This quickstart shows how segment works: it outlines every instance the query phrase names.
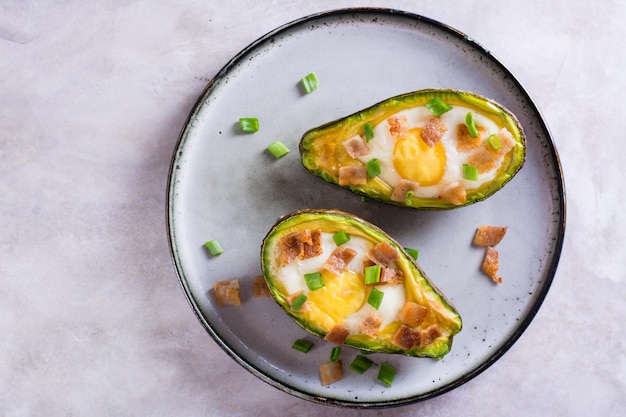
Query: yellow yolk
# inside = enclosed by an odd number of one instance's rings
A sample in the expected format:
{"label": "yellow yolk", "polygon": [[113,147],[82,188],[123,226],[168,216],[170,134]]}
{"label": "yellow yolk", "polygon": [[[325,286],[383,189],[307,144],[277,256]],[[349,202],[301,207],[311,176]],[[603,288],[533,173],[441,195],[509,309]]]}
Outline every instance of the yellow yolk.
{"label": "yellow yolk", "polygon": [[421,129],[410,129],[408,137],[398,139],[394,147],[393,156],[393,164],[395,169],[402,178],[420,183],[423,186],[436,185],[443,176],[445,171],[446,159],[445,150],[441,142],[437,143],[434,147],[430,147],[421,139],[419,134]]}

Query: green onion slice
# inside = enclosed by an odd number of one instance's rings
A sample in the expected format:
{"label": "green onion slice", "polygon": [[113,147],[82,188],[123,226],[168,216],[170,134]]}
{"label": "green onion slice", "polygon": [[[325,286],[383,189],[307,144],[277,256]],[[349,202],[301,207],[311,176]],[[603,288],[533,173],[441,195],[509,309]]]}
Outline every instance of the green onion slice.
{"label": "green onion slice", "polygon": [[467,180],[471,180],[475,181],[478,180],[478,168],[467,164],[463,164],[463,169],[462,167],[463,174],[463,178]]}
{"label": "green onion slice", "polygon": [[292,346],[292,348],[301,352],[306,353],[314,346],[313,342],[301,339],[296,339],[298,340],[295,340]]}
{"label": "green onion slice", "polygon": [[478,137],[478,130],[475,123],[472,112],[468,112],[466,115],[465,120],[465,124],[471,137],[475,138]]}
{"label": "green onion slice", "polygon": [[288,148],[282,143],[279,141],[275,141],[277,142],[272,143],[267,149],[272,155],[278,159],[290,152]]}
{"label": "green onion slice", "polygon": [[438,97],[436,97],[431,100],[425,105],[432,114],[436,116],[440,116],[453,108],[448,104]]}
{"label": "green onion slice", "polygon": [[372,125],[369,122],[364,125],[364,135],[367,143],[368,142],[374,138],[374,134]]}
{"label": "green onion slice", "polygon": [[294,300],[291,305],[292,310],[296,311],[300,310],[307,299],[307,296],[302,293],[301,292]]}
{"label": "green onion slice", "polygon": [[364,268],[364,282],[366,285],[369,284],[374,284],[380,282],[380,278],[382,269],[381,265],[376,265],[368,266]]}
{"label": "green onion slice", "polygon": [[339,359],[341,352],[341,347],[339,346],[334,346],[331,351],[330,356],[330,361],[333,362],[337,361]]}
{"label": "green onion slice", "polygon": [[239,121],[240,127],[242,131],[246,133],[250,133],[255,132],[259,130],[259,122],[257,118],[247,117],[245,118],[240,118]]}
{"label": "green onion slice", "polygon": [[357,355],[354,359],[349,366],[349,369],[359,374],[363,374],[367,370],[370,368],[373,363],[372,360],[361,355]]}
{"label": "green onion slice", "polygon": [[304,277],[307,287],[312,291],[322,288],[325,286],[323,278],[321,272],[317,272],[309,273],[304,275]]}
{"label": "green onion slice", "polygon": [[301,84],[306,94],[308,94],[312,92],[318,88],[320,84],[318,79],[315,73],[311,72],[301,79]]}
{"label": "green onion slice", "polygon": [[405,247],[404,250],[416,261],[419,255],[419,250],[411,248]]}
{"label": "green onion slice", "polygon": [[349,241],[350,241],[350,236],[345,231],[342,231],[338,232],[333,235],[333,239],[336,245],[339,246]]}
{"label": "green onion slice", "polygon": [[368,177],[371,178],[375,177],[380,174],[381,170],[379,162],[377,158],[373,158],[366,163],[366,168]]}
{"label": "green onion slice", "polygon": [[224,252],[221,246],[217,240],[209,240],[211,241],[207,241],[204,245],[213,256],[218,255]]}
{"label": "green onion slice", "polygon": [[367,302],[373,307],[374,307],[377,311],[380,306],[382,302],[384,296],[384,292],[381,291],[374,287],[374,288],[371,289]]}
{"label": "green onion slice", "polygon": [[414,192],[413,190],[408,190],[405,196],[405,204],[408,206],[412,206],[413,202],[412,203],[412,198],[413,198],[415,193]]}
{"label": "green onion slice", "polygon": [[391,387],[394,378],[396,373],[396,369],[392,366],[387,363],[383,362],[380,367],[378,374],[377,379],[388,387]]}
{"label": "green onion slice", "polygon": [[494,134],[489,135],[487,139],[488,144],[492,150],[497,151],[501,149],[501,143],[498,135],[494,133]]}

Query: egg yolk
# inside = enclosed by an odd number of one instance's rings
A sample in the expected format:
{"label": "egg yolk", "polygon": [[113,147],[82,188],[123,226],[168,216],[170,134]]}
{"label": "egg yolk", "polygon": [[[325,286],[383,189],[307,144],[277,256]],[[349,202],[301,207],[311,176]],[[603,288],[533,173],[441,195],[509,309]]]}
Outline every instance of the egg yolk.
{"label": "egg yolk", "polygon": [[411,129],[406,137],[399,139],[394,146],[393,157],[393,164],[397,172],[402,178],[420,183],[423,186],[427,186],[437,184],[444,174],[446,162],[445,150],[442,143],[438,142],[433,148],[429,147],[421,138],[419,134],[421,129]]}

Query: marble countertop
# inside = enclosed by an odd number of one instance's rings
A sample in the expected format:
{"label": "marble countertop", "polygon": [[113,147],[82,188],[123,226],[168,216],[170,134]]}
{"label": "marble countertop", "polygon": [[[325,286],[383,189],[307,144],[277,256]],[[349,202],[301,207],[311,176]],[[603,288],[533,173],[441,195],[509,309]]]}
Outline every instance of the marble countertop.
{"label": "marble countertop", "polygon": [[199,94],[221,67],[242,48],[276,27],[309,14],[342,7],[385,6],[424,15],[463,31],[489,50],[513,72],[535,100],[551,131],[562,162],[567,194],[567,232],[560,264],[550,291],[536,317],[517,343],[492,367],[457,389],[432,399],[392,410],[396,416],[506,415],[619,416],[626,414],[626,199],[626,184],[620,176],[626,149],[621,101],[626,93],[625,65],[626,5],[623,1],[516,0],[504,2],[455,1],[246,1],[105,0],[98,2],[5,2],[0,7],[0,280],[0,415],[7,416],[233,416],[384,415],[384,410],[343,409],[306,402],[268,385],[231,360],[203,329],[186,301],[170,258],[165,221],[165,201],[169,165],[180,129]]}

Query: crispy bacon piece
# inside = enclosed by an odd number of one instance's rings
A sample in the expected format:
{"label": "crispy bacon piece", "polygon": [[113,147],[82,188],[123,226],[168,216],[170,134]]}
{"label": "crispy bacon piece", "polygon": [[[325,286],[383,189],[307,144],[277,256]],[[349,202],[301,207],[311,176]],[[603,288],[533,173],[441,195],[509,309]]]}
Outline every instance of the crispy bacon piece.
{"label": "crispy bacon piece", "polygon": [[386,119],[389,125],[389,130],[391,135],[396,139],[403,138],[408,136],[408,123],[406,115],[400,115],[398,116],[392,116]]}
{"label": "crispy bacon piece", "polygon": [[213,287],[215,298],[218,305],[240,305],[241,303],[239,292],[239,283],[238,279],[233,279],[231,280],[227,280],[216,282]]}
{"label": "crispy bacon piece", "polygon": [[350,334],[349,330],[345,327],[339,325],[335,325],[324,337],[324,340],[338,345],[342,345],[345,341],[345,340]]}
{"label": "crispy bacon piece", "polygon": [[501,277],[496,276],[499,269],[499,255],[497,250],[489,246],[486,251],[485,257],[483,261],[482,270],[489,276],[497,283],[502,283]]}
{"label": "crispy bacon piece", "polygon": [[433,117],[425,124],[420,133],[420,136],[425,143],[430,147],[434,147],[441,139],[448,129],[443,122],[440,117]]}
{"label": "crispy bacon piece", "polygon": [[295,259],[306,259],[321,254],[323,250],[321,242],[321,230],[314,230],[312,233],[310,229],[303,229],[289,234],[281,238],[281,239],[278,245],[279,254],[278,259],[281,264],[288,264]]}
{"label": "crispy bacon piece", "polygon": [[390,197],[391,201],[406,202],[406,196],[409,191],[416,192],[421,184],[417,182],[404,179],[400,179],[397,186],[394,189]]}
{"label": "crispy bacon piece", "polygon": [[339,168],[338,173],[338,182],[340,186],[347,185],[362,185],[367,183],[367,171],[365,166],[361,165],[347,165]]}
{"label": "crispy bacon piece", "polygon": [[514,137],[506,128],[502,128],[497,134],[501,144],[500,150],[493,150],[485,141],[485,146],[473,153],[468,159],[468,164],[477,167],[479,173],[483,173],[496,168],[502,156],[510,151],[516,144]]}
{"label": "crispy bacon piece", "polygon": [[271,294],[269,288],[265,279],[263,276],[253,277],[253,297],[271,297]]}
{"label": "crispy bacon piece", "polygon": [[442,335],[440,327],[436,324],[432,324],[425,329],[420,332],[420,337],[419,346],[424,347],[429,345],[435,340]]}
{"label": "crispy bacon piece", "polygon": [[310,241],[304,242],[303,259],[307,259],[321,255],[323,252],[323,248],[321,238],[322,234],[320,229],[316,229],[311,231],[311,237]]}
{"label": "crispy bacon piece", "polygon": [[336,276],[339,276],[347,269],[348,265],[356,255],[357,253],[354,249],[342,246],[338,246],[340,247],[335,248],[323,265],[322,269],[327,271]]}
{"label": "crispy bacon piece", "polygon": [[407,301],[403,306],[398,314],[399,321],[410,327],[416,327],[420,325],[423,321],[427,314],[429,310],[428,308],[417,303]]}
{"label": "crispy bacon piece", "polygon": [[362,334],[365,334],[373,338],[377,338],[379,329],[382,323],[382,319],[374,313],[372,313],[359,323],[359,329]]}
{"label": "crispy bacon piece", "polygon": [[496,246],[504,237],[507,230],[507,226],[496,226],[482,225],[477,228],[473,241],[474,245],[485,246]]}
{"label": "crispy bacon piece", "polygon": [[337,381],[341,380],[343,376],[342,365],[341,359],[336,361],[323,363],[319,366],[320,380],[323,387]]}
{"label": "crispy bacon piece", "polygon": [[499,139],[501,143],[501,148],[497,152],[501,154],[505,154],[509,152],[515,145],[516,147],[516,142],[512,134],[506,128],[502,128],[497,134]]}
{"label": "crispy bacon piece", "polygon": [[375,263],[383,266],[390,267],[394,266],[395,262],[401,258],[397,250],[392,247],[387,241],[382,241],[367,252],[366,256]]}
{"label": "crispy bacon piece", "polygon": [[379,284],[389,284],[394,285],[403,283],[403,274],[401,270],[395,268],[382,266],[380,280]]}
{"label": "crispy bacon piece", "polygon": [[470,135],[469,130],[465,124],[459,124],[457,128],[457,140],[456,149],[461,152],[466,152],[475,149],[479,148],[484,136],[485,130],[481,127],[478,128],[478,136],[475,138]]}
{"label": "crispy bacon piece", "polygon": [[440,197],[441,198],[453,204],[458,205],[464,203],[467,199],[466,191],[460,182],[455,184],[452,184],[447,187],[441,192]]}
{"label": "crispy bacon piece", "polygon": [[366,155],[370,153],[370,149],[368,145],[364,139],[360,135],[356,135],[348,139],[343,142],[343,145],[347,152],[352,158],[357,158]]}
{"label": "crispy bacon piece", "polygon": [[409,350],[420,343],[420,331],[418,330],[402,324],[398,329],[391,339],[391,343],[405,350]]}

